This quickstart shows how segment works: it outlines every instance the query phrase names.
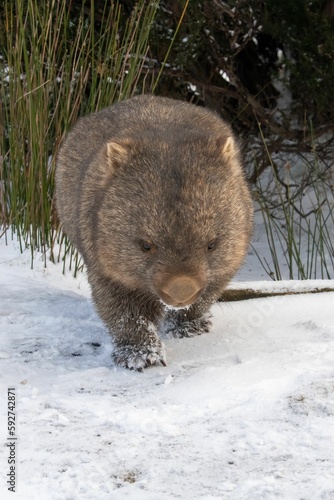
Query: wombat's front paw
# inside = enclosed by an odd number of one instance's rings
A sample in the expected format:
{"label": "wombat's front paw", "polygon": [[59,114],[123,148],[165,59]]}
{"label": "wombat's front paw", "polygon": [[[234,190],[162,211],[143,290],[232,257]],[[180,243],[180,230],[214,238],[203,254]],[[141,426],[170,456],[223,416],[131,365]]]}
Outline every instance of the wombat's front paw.
{"label": "wombat's front paw", "polygon": [[203,316],[199,318],[193,320],[183,319],[181,314],[175,317],[168,316],[165,325],[164,331],[167,337],[181,338],[186,337],[193,337],[210,331],[212,324],[210,315]]}
{"label": "wombat's front paw", "polygon": [[162,365],[166,366],[166,356],[164,344],[158,339],[154,343],[146,345],[124,345],[116,346],[112,356],[114,363],[125,368],[133,370],[141,371],[145,368],[160,362]]}

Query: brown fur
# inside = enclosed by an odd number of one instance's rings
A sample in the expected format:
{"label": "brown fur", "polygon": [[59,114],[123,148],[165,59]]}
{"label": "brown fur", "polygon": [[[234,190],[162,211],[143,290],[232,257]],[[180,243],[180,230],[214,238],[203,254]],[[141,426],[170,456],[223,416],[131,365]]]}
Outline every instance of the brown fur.
{"label": "brown fur", "polygon": [[230,127],[210,111],[182,102],[151,96],[143,96],[130,99],[79,120],[64,142],[57,159],[56,182],[57,210],[64,230],[82,255],[86,264],[94,302],[101,317],[109,328],[115,345],[114,358],[119,365],[139,369],[159,361],[165,363],[164,347],[157,334],[158,326],[165,317],[166,306],[182,308],[168,313],[170,331],[175,335],[194,335],[210,329],[207,314],[211,304],[220,297],[224,289],[243,261],[249,242],[252,225],[252,202],[242,169],[239,152]]}

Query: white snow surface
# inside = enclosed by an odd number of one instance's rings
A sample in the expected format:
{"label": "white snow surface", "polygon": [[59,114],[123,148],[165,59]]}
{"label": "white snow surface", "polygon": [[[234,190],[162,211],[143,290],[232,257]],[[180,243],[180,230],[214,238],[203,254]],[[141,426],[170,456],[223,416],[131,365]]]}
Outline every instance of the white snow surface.
{"label": "white snow surface", "polygon": [[[3,237],[0,241],[0,437],[0,497],[19,500],[132,499],[158,500],[163,499],[288,499],[295,500],[334,499],[334,293],[284,296],[213,305],[213,332],[195,338],[165,339],[168,367],[156,366],[139,373],[113,367],[111,361],[112,345],[108,333],[94,310],[85,276],[74,279],[70,274],[62,275],[61,265],[49,264],[44,270],[41,256],[31,270],[29,250],[20,255],[17,242],[11,242],[6,246]],[[7,436],[7,387],[15,387],[17,428],[16,459],[16,493],[7,490],[8,457]],[[263,282],[263,289],[270,290],[271,281]],[[259,271],[252,279],[263,279]]]}

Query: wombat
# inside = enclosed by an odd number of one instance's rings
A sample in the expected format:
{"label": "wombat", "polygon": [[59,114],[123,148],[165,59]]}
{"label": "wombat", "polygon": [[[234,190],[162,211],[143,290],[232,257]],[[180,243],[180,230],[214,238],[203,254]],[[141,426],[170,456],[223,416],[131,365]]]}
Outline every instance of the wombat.
{"label": "wombat", "polygon": [[167,322],[167,331],[173,336],[191,336],[210,331],[210,307],[221,295],[224,289],[243,261],[251,235],[253,213],[251,197],[243,172],[238,147],[230,127],[214,113],[191,104],[166,98],[144,95],[132,98],[80,119],[67,136],[57,158],[56,179],[56,206],[63,229],[83,257],[96,308],[109,330],[114,343],[113,359],[116,364],[141,371],[147,366],[160,362],[166,364],[165,348],[157,333],[163,322]]}

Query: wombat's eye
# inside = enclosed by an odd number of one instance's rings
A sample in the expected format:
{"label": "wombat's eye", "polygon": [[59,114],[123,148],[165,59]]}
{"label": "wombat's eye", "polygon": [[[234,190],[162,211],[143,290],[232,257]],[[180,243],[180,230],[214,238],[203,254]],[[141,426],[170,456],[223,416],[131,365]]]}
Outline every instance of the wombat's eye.
{"label": "wombat's eye", "polygon": [[213,239],[215,240],[210,241],[207,246],[207,251],[210,252],[211,252],[217,248],[217,243],[218,243],[217,239]]}
{"label": "wombat's eye", "polygon": [[152,249],[152,245],[148,242],[143,240],[140,241],[140,246],[142,250],[142,251],[147,252],[148,252]]}

